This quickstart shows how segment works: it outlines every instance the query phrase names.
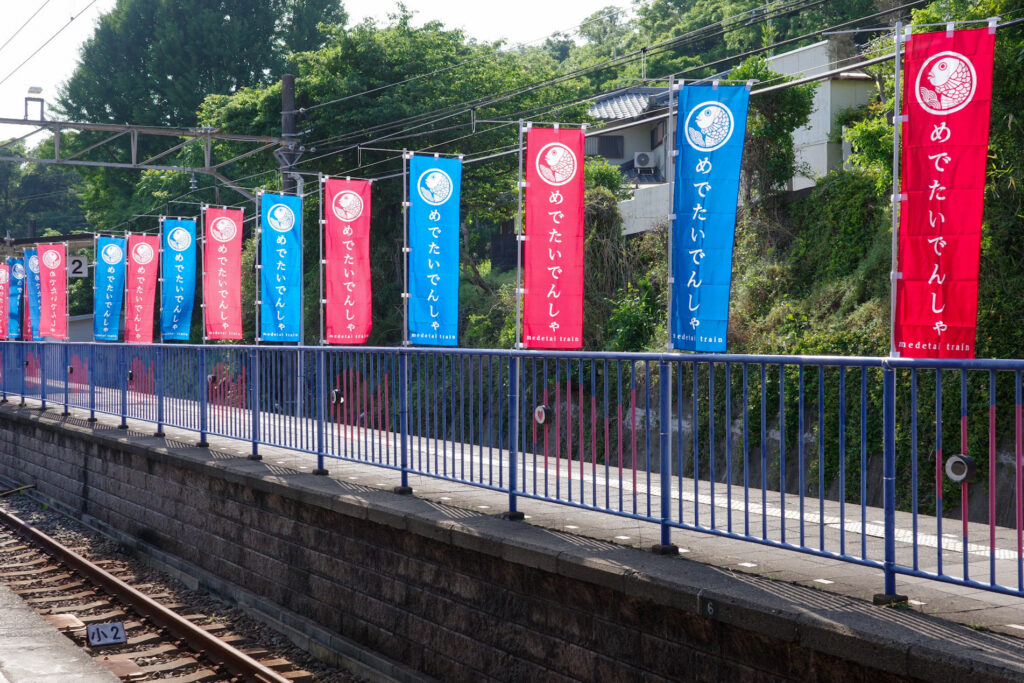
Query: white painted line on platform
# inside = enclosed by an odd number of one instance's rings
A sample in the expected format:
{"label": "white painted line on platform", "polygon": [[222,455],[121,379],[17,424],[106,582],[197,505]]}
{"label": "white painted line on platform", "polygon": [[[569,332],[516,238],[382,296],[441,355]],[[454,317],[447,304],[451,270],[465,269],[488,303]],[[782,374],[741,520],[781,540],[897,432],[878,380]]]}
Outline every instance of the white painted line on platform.
{"label": "white painted line on platform", "polygon": [[820,578],[818,579],[814,579],[813,581],[820,584],[827,585],[835,583],[834,581],[826,579],[822,579]]}
{"label": "white painted line on platform", "polygon": [[1024,625],[1014,624],[1010,623],[1012,624],[1005,624],[1006,627],[1024,631]]}
{"label": "white painted line on platform", "polygon": [[615,539],[620,540],[629,540],[630,538],[629,536],[619,535],[620,536],[615,536]]}
{"label": "white painted line on platform", "polygon": [[563,528],[575,530],[580,528],[579,527],[575,525],[564,525],[566,526]]}
{"label": "white painted line on platform", "polygon": [[927,604],[924,602],[912,599],[908,599],[908,604],[914,606],[923,606]]}
{"label": "white painted line on platform", "polygon": [[[797,504],[784,510],[779,506],[764,504],[763,512],[766,517],[781,518],[809,524],[822,524],[830,528],[882,539],[885,537],[884,520],[863,525],[858,521],[845,521],[838,515],[825,515],[805,510],[802,518]],[[720,508],[729,508],[739,513],[752,512],[757,515],[763,513],[757,502],[752,502],[749,507],[745,506],[742,497],[737,499],[722,495],[694,494],[688,486],[681,496],[684,502]],[[963,554],[965,548],[959,536],[944,533],[941,548]],[[937,548],[939,544],[936,535],[917,532],[917,547]],[[896,527],[895,540],[910,545],[914,543],[915,537],[912,529]],[[991,555],[989,546],[969,542],[966,548],[967,553],[987,558]],[[660,486],[651,486],[638,482],[633,496],[660,494]],[[611,488],[632,489],[632,483],[625,479],[611,479],[601,484]],[[1017,551],[997,548],[995,552],[996,559],[1009,560],[1017,559]],[[567,465],[560,462],[556,468],[556,475],[570,477],[571,471]],[[678,500],[681,495],[675,486],[671,492],[671,498]],[[533,470],[532,463],[523,463],[525,470]],[[701,482],[701,488],[710,488],[709,482]],[[742,487],[736,486],[736,490],[742,494]],[[724,488],[723,484],[716,484],[716,488]],[[769,491],[772,495],[778,492]]]}
{"label": "white painted line on platform", "polygon": [[757,566],[757,564],[755,563],[745,562],[738,563],[738,567],[739,566],[747,568],[752,568]]}

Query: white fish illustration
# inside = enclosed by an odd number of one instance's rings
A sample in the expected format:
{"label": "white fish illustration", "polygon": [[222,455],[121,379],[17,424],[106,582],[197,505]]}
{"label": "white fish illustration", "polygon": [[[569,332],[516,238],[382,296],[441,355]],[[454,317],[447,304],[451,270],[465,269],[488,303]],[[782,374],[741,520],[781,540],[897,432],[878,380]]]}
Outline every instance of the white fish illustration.
{"label": "white fish illustration", "polygon": [[731,122],[727,110],[720,106],[706,106],[694,118],[697,128],[691,126],[687,127],[687,133],[692,143],[699,148],[709,148],[716,147],[726,139],[731,131]]}
{"label": "white fish illustration", "polygon": [[939,110],[947,110],[958,106],[966,101],[972,93],[974,82],[972,70],[966,61],[958,57],[952,56],[945,56],[935,62],[927,72],[927,79],[934,89],[927,88],[923,85],[919,87],[919,94],[922,101],[929,108]]}

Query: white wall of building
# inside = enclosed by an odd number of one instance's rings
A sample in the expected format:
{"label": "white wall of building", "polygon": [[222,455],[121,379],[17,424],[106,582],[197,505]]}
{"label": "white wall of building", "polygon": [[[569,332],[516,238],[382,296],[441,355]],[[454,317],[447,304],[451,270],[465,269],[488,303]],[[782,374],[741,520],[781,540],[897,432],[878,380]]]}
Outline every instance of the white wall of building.
{"label": "white wall of building", "polygon": [[657,184],[643,184],[638,186],[634,193],[633,198],[619,203],[618,207],[623,220],[623,233],[627,235],[646,231],[661,225],[667,225],[670,211],[669,183],[659,183]]}

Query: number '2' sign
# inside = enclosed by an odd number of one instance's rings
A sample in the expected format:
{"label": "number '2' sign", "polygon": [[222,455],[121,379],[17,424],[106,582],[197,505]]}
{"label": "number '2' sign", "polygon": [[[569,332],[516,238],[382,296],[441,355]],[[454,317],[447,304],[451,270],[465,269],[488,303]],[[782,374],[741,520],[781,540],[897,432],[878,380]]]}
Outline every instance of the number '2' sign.
{"label": "number '2' sign", "polygon": [[70,256],[68,259],[68,276],[72,278],[83,278],[88,277],[89,270],[87,257],[83,256]]}
{"label": "number '2' sign", "polygon": [[87,637],[89,645],[93,647],[98,646],[122,643],[126,643],[126,636],[123,622],[113,622],[113,623],[90,625],[87,628]]}

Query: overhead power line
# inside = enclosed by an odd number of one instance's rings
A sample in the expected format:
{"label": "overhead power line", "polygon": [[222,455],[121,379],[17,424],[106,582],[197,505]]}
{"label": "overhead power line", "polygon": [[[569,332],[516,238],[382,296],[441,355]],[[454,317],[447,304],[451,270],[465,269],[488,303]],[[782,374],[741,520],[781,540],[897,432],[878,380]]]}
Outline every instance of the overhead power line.
{"label": "overhead power line", "polygon": [[0,46],[0,52],[26,27],[48,4],[51,0],[46,0],[11,36]]}
{"label": "overhead power line", "polygon": [[[469,112],[468,105],[481,102],[479,97],[474,101],[467,101],[450,105],[443,109],[418,116],[435,116],[425,121],[413,122],[418,117],[408,117],[395,122],[380,125],[374,128],[385,130],[389,127],[395,127],[405,122],[406,126],[396,132],[369,138],[359,143],[354,143],[299,162],[305,164],[330,156],[353,150],[364,145],[435,133],[471,125],[471,122],[452,125],[442,129],[418,130]],[[828,27],[770,45],[734,55],[706,64],[697,65],[676,74],[680,75],[705,69],[711,66],[734,61],[756,54],[767,52],[820,34],[825,31],[850,26],[920,4],[926,0],[914,0],[901,6]],[[709,36],[701,33],[710,26],[720,25],[722,21],[712,24],[648,47],[647,56],[675,47],[683,39],[689,37],[694,41],[720,36],[734,28],[723,29]],[[503,115],[510,119],[533,115],[538,110],[549,110],[556,107],[562,108],[586,102],[631,87],[627,86],[613,90],[548,106]],[[561,75],[554,78],[534,83],[527,87],[542,87],[559,81],[569,75]],[[812,2],[804,6],[792,6],[785,8],[791,12],[802,11],[820,2]],[[620,66],[625,62],[613,64],[613,59],[587,69],[608,68],[612,66]],[[640,50],[617,59],[621,62],[624,57],[633,56],[632,62],[639,58]],[[763,18],[751,24],[750,22],[736,26],[735,28],[746,28],[761,22]],[[334,139],[354,136],[359,133],[351,133],[346,136],[338,136]],[[508,90],[498,94],[500,97],[513,91]],[[484,134],[494,129],[490,129],[476,134]],[[655,78],[646,81],[662,80]],[[451,108],[459,109],[452,113]]]}
{"label": "overhead power line", "polygon": [[[426,73],[418,75],[352,94],[283,113],[304,113],[335,104],[396,87],[426,78],[430,78],[455,69],[487,58],[494,55],[486,54]],[[627,8],[621,8],[601,16],[583,22],[571,28],[552,32],[546,36],[526,42],[517,43],[514,47],[521,47],[562,34],[569,30],[577,31],[581,28],[596,22],[625,12]]]}
{"label": "overhead power line", "polygon": [[[405,124],[417,128],[467,113],[471,110],[491,106],[539,89],[584,76],[605,69],[624,65],[678,47],[723,35],[730,31],[759,25],[767,21],[768,12],[764,6],[759,6],[740,14],[717,21],[649,46],[553,77],[496,93],[449,105],[433,112],[425,113],[366,128],[356,132],[325,138],[311,142],[313,145],[340,141],[371,132],[385,130]],[[778,17],[797,13],[825,3],[828,0],[786,0],[773,9],[772,16]],[[363,144],[390,139],[391,135],[368,139]],[[756,11],[757,15],[740,20]],[[358,145],[352,145],[346,149],[353,149]]]}
{"label": "overhead power line", "polygon": [[52,35],[45,42],[9,73],[0,81],[0,86],[5,82],[15,73],[51,42],[73,22],[78,17],[94,5],[99,0],[92,0],[77,14],[71,16],[67,22]]}

